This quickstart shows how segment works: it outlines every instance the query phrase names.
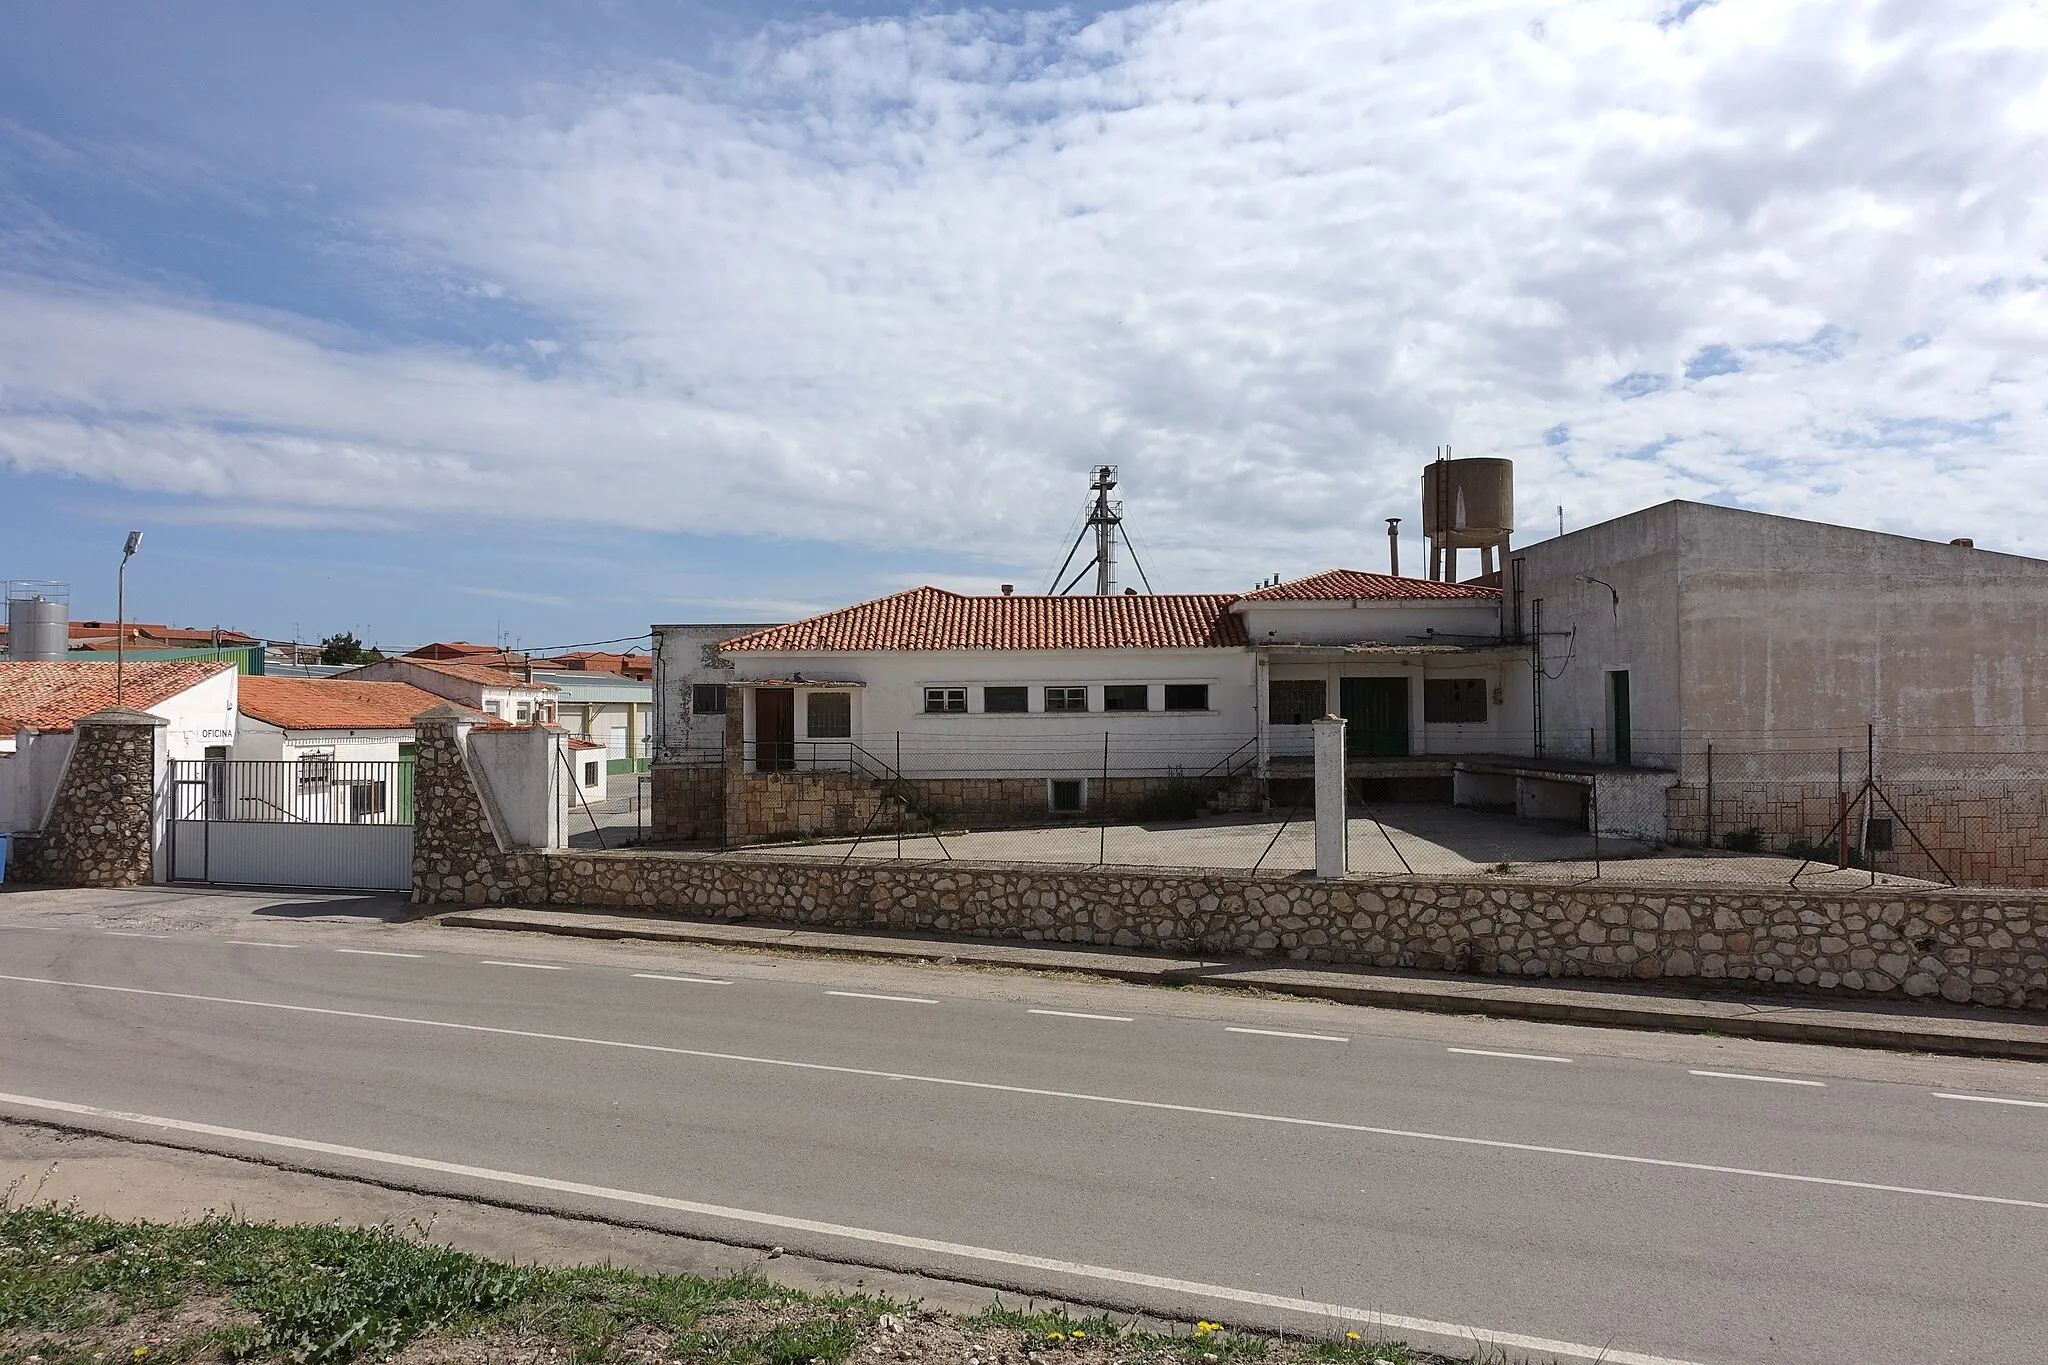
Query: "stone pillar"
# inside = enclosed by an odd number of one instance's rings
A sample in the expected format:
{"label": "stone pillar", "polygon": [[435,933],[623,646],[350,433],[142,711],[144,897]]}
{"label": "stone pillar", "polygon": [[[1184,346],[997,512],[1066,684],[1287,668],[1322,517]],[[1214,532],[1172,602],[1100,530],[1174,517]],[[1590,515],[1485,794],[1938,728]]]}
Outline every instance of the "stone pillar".
{"label": "stone pillar", "polygon": [[482,903],[496,874],[495,859],[503,850],[466,759],[467,736],[482,717],[451,703],[443,703],[413,718],[416,733],[413,903]]}
{"label": "stone pillar", "polygon": [[126,708],[108,708],[75,721],[75,742],[40,835],[22,840],[14,874],[23,880],[52,886],[125,887],[148,885],[153,879],[157,827],[157,796],[163,756],[161,733],[169,722],[150,713]]}
{"label": "stone pillar", "polygon": [[1311,723],[1314,736],[1314,765],[1316,875],[1320,878],[1341,878],[1348,873],[1348,833],[1346,779],[1346,720],[1334,715],[1327,715]]}

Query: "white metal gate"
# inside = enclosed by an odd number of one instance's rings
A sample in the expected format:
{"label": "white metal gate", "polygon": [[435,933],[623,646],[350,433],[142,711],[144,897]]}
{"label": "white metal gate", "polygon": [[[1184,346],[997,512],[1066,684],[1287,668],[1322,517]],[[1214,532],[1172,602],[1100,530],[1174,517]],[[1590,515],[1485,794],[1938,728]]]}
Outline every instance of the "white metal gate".
{"label": "white metal gate", "polygon": [[171,881],[367,890],[407,890],[412,884],[412,762],[338,762],[326,756],[274,762],[208,760],[172,762],[166,848]]}

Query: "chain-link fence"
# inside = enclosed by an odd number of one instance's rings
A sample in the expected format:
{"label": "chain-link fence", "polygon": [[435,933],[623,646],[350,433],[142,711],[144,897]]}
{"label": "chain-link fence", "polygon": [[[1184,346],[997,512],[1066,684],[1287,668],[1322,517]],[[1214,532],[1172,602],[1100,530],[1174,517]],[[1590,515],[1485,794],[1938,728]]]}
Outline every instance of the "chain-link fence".
{"label": "chain-link fence", "polygon": [[[1375,876],[1493,876],[1554,882],[1592,880],[1816,888],[1900,884],[2048,886],[2048,753],[1989,750],[1987,734],[1743,733],[1704,737],[1591,731],[1547,735],[1543,753],[1352,754],[1347,764],[1349,868]],[[1314,868],[1313,765],[1251,735],[1181,735],[1129,730],[995,738],[918,735],[749,743],[735,755],[743,779],[722,789],[729,846],[762,846],[798,857],[1192,869],[1288,875]]]}

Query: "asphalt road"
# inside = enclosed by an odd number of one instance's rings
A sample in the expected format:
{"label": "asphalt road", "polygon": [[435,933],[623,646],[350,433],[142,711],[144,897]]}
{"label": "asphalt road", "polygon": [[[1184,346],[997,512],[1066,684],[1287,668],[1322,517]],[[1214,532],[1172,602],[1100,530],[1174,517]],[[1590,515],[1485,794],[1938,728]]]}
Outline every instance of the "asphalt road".
{"label": "asphalt road", "polygon": [[1382,1012],[1039,977],[544,939],[376,923],[377,903],[141,892],[124,897],[0,896],[0,1110],[351,1174],[1170,1314],[1323,1330],[1387,1323],[1523,1345],[1511,1356],[1607,1349],[1610,1362],[1975,1362],[2038,1359],[2048,1342],[2048,1068]]}

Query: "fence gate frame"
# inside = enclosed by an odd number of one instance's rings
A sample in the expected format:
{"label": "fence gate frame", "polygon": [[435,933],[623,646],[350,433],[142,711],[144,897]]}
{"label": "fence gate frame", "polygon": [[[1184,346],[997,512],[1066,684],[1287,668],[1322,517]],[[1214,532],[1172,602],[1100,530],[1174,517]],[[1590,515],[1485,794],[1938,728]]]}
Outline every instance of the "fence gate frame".
{"label": "fence gate frame", "polygon": [[[174,884],[272,886],[355,891],[410,890],[415,786],[412,761],[338,761],[329,754],[282,760],[233,760],[214,757],[168,761],[164,821],[165,883]],[[230,811],[247,811],[244,818],[231,818]]]}

